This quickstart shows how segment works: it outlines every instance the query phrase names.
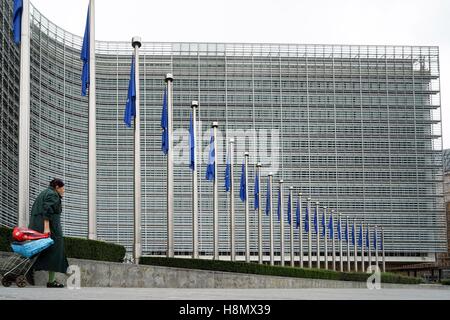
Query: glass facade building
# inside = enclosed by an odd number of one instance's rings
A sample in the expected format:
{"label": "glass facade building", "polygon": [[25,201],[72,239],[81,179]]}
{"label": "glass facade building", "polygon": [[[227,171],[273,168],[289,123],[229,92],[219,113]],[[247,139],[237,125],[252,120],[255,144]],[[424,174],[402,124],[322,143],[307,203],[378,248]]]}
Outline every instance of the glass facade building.
{"label": "glass facade building", "polygon": [[[144,255],[166,255],[166,159],[161,150],[161,133],[160,122],[165,73],[174,74],[174,245],[176,255],[189,255],[192,249],[191,222],[191,172],[189,168],[188,133],[191,100],[199,100],[200,141],[199,186],[199,249],[201,255],[212,255],[212,183],[205,179],[211,122],[219,121],[218,155],[219,201],[219,250],[221,255],[229,255],[228,196],[224,188],[226,138],[235,137],[237,144],[234,181],[238,190],[243,151],[250,151],[250,223],[252,256],[257,254],[257,215],[253,209],[253,182],[256,162],[261,162],[264,168],[261,189],[264,209],[267,173],[273,171],[274,181],[285,180],[286,205],[289,186],[302,193],[303,209],[307,197],[352,218],[385,227],[385,249],[388,257],[417,257],[446,251],[446,224],[443,200],[443,171],[438,47],[201,43],[159,43],[143,42],[140,52],[141,139],[142,181],[142,242]],[[31,5],[31,97],[30,198],[31,202],[52,177],[60,177],[66,181],[66,196],[63,201],[63,225],[65,235],[87,237],[88,99],[81,96],[81,38],[56,26]],[[123,121],[132,53],[131,39],[127,42],[96,42],[97,120],[97,211],[99,239],[123,244],[131,251],[133,240],[133,130],[126,127]],[[1,128],[1,155],[2,167],[0,225],[13,226],[17,218],[17,159],[19,65],[20,51],[13,43],[11,29],[12,0],[0,0],[1,6]],[[244,253],[244,206],[236,191],[236,249],[241,257]],[[263,240],[265,255],[269,250],[269,219],[263,215]],[[275,250],[280,237],[277,219],[275,225]]]}

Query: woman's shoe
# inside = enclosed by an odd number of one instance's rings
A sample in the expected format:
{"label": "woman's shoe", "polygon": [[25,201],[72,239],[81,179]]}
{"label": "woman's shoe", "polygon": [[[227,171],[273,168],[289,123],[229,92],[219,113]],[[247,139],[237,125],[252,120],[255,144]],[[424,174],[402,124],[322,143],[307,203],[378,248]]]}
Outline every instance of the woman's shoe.
{"label": "woman's shoe", "polygon": [[47,288],[64,288],[64,285],[60,283],[59,284],[56,280],[52,282],[48,282],[47,284]]}

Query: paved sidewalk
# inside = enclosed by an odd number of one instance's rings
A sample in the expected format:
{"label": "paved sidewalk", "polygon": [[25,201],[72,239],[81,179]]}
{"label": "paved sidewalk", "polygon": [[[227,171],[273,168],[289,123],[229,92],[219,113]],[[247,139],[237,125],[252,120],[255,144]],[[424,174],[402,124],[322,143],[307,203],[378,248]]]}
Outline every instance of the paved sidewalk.
{"label": "paved sidewalk", "polygon": [[382,289],[378,290],[358,289],[201,289],[159,288],[84,288],[72,290],[66,289],[51,289],[40,287],[34,287],[18,288],[14,286],[8,288],[0,287],[0,300],[125,300],[248,300],[288,300],[292,299],[299,300],[450,300],[450,287],[425,287],[421,289]]}

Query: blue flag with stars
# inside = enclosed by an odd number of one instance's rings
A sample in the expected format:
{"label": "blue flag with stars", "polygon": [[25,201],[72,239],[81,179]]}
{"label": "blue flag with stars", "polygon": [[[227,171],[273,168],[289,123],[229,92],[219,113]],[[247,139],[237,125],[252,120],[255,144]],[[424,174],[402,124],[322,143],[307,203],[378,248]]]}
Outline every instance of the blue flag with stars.
{"label": "blue flag with stars", "polygon": [[246,189],[246,183],[245,174],[246,176],[245,167],[245,159],[242,165],[242,167],[240,183],[240,197],[241,201],[245,202],[247,200]]}
{"label": "blue flag with stars", "polygon": [[83,62],[82,74],[81,78],[82,82],[82,96],[86,96],[90,81],[90,70],[89,66],[90,62],[90,11],[88,8],[87,18],[81,53],[80,57]]}
{"label": "blue flag with stars", "polygon": [[341,241],[342,239],[341,224],[341,220],[339,217],[338,219],[337,232],[338,236],[338,240]]}
{"label": "blue flag with stars", "polygon": [[267,188],[266,203],[266,207],[265,211],[266,215],[269,215],[270,211],[271,199],[271,192],[270,179],[268,176]]}
{"label": "blue flag with stars", "polygon": [[259,194],[260,190],[259,185],[259,173],[257,172],[255,177],[254,192],[254,208],[255,210],[259,209]]}
{"label": "blue flag with stars", "polygon": [[211,181],[216,179],[215,178],[215,146],[213,130],[212,128],[211,133],[210,146],[209,155],[209,159],[207,167],[206,175],[206,179]]}
{"label": "blue flag with stars", "polygon": [[287,216],[288,220],[288,224],[291,225],[291,198],[292,198],[289,194],[288,201]]}
{"label": "blue flag with stars", "polygon": [[23,1],[21,0],[14,0],[13,15],[13,36],[15,44],[19,44],[21,41],[21,27],[23,8]]}
{"label": "blue flag with stars", "polygon": [[162,129],[162,150],[165,155],[169,154],[168,153],[169,147],[169,142],[168,121],[168,116],[167,95],[167,86],[164,91],[163,100],[162,112],[161,119],[161,123],[160,125]]}
{"label": "blue flag with stars", "polygon": [[318,216],[317,207],[315,207],[315,211],[313,220],[314,224],[314,230],[317,235],[318,233],[318,219],[317,214]]}
{"label": "blue flag with stars", "polygon": [[348,242],[349,240],[348,235],[349,237],[348,222],[349,221],[346,221],[345,232],[345,241]]}
{"label": "blue flag with stars", "polygon": [[363,238],[362,240],[363,236],[362,225],[361,223],[359,229],[358,245],[361,249],[363,242]]}
{"label": "blue flag with stars", "polygon": [[305,232],[308,233],[309,231],[309,219],[308,204],[305,208],[305,212],[304,227]]}
{"label": "blue flag with stars", "polygon": [[132,57],[132,61],[131,66],[130,75],[126,105],[124,115],[124,121],[127,126],[127,127],[131,127],[131,123],[136,114],[136,95],[135,74],[135,64],[134,57]]}
{"label": "blue flag with stars", "polygon": [[368,249],[370,247],[369,240],[370,236],[369,235],[369,226],[367,226],[366,233],[366,240],[365,245]]}
{"label": "blue flag with stars", "polygon": [[352,245],[355,245],[355,226],[356,225],[352,224],[351,239],[352,243],[351,241]]}
{"label": "blue flag with stars", "polygon": [[281,200],[281,186],[278,193],[278,202],[277,211],[278,221],[280,221]]}
{"label": "blue flag with stars", "polygon": [[[194,171],[195,169],[195,135],[193,125],[193,112],[191,112],[190,117],[189,136],[190,157],[190,166],[189,164],[190,169]],[[227,164],[228,166],[228,161]]]}
{"label": "blue flag with stars", "polygon": [[329,238],[332,239],[334,238],[334,229],[333,220],[333,216],[331,213],[330,216],[328,226],[329,234]]}
{"label": "blue flag with stars", "polygon": [[296,228],[300,228],[300,205],[299,196],[297,199],[296,216]]}

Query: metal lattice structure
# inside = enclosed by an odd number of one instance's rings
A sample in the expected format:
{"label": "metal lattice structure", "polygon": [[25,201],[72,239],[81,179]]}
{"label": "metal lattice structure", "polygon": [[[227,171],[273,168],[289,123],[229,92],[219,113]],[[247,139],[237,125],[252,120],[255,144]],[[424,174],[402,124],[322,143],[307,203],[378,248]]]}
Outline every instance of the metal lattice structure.
{"label": "metal lattice structure", "polygon": [[[220,186],[224,182],[226,138],[234,137],[237,141],[235,179],[237,186],[244,150],[250,151],[250,180],[252,186],[256,162],[263,163],[262,190],[264,196],[268,171],[274,171],[274,180],[284,179],[287,192],[289,186],[327,207],[364,222],[385,226],[385,248],[389,256],[420,256],[446,250],[446,233],[442,191],[442,150],[439,73],[439,51],[437,47],[202,43],[142,43],[140,63],[142,182],[142,233],[144,255],[166,254],[165,160],[160,147],[160,119],[165,73],[174,73],[174,121],[176,149],[174,204],[175,254],[188,255],[192,251],[191,226],[191,175],[187,150],[190,104],[192,100],[199,100],[202,161],[199,165],[199,211],[200,255],[212,255],[212,184],[204,180],[211,123],[219,120],[218,158]],[[56,26],[31,7],[31,194],[31,201],[54,175],[66,180],[67,194],[64,200],[64,232],[72,236],[87,237],[87,120],[88,100],[81,96],[81,61],[79,57],[82,39]],[[126,99],[132,50],[130,42],[108,42],[96,41],[97,111],[97,210],[99,239],[123,244],[131,251],[133,240],[133,132],[122,123]],[[222,187],[219,197],[219,248],[221,255],[228,255],[228,196]],[[244,255],[244,206],[236,193],[237,255]],[[251,214],[251,248],[256,255],[257,215]],[[268,255],[268,218],[264,216],[263,236],[264,250]],[[11,212],[1,212],[0,222],[9,226],[15,218]],[[1,4],[11,10],[10,1],[2,0]],[[10,59],[7,51],[2,49],[2,59]],[[275,231],[275,244],[280,235]],[[265,136],[268,144],[262,145]]]}

